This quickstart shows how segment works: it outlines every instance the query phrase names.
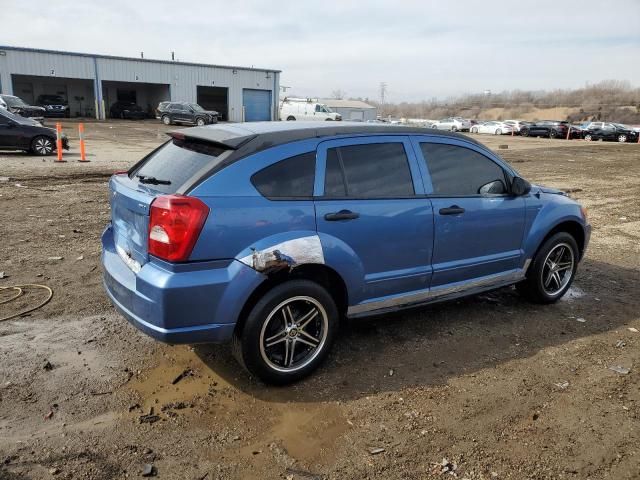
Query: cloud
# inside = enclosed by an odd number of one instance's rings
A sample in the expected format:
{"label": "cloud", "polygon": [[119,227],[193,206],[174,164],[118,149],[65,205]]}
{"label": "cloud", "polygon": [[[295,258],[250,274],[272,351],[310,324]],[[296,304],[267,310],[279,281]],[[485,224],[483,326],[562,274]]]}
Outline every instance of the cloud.
{"label": "cloud", "polygon": [[379,82],[386,81],[391,101],[426,99],[486,90],[571,88],[609,78],[634,81],[640,75],[640,1],[617,0],[615,8],[604,8],[601,0],[517,2],[495,2],[459,1],[455,2],[407,0],[401,2],[333,0],[318,2],[283,1],[209,1],[121,0],[76,2],[69,0],[56,0],[54,8],[49,1],[31,0],[3,9],[3,42],[12,45],[138,57],[143,50],[146,58],[169,58],[172,50],[180,60],[207,63],[245,65],[283,70],[281,82],[300,95],[325,96],[338,87],[349,95],[377,98]]}

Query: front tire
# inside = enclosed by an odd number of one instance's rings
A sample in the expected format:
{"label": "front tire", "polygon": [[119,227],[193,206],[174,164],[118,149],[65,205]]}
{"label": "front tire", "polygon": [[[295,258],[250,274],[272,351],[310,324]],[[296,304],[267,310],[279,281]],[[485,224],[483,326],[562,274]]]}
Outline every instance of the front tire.
{"label": "front tire", "polygon": [[293,116],[289,116],[285,119],[288,121],[294,121],[297,119]]}
{"label": "front tire", "polygon": [[248,371],[268,384],[284,385],[297,381],[309,375],[323,362],[330,350],[338,325],[338,312],[335,302],[326,289],[314,282],[306,280],[291,280],[276,286],[262,297],[252,309],[247,318],[241,333],[234,333],[233,349],[240,362]]}
{"label": "front tire", "polygon": [[205,124],[205,120],[202,118],[197,118],[196,121],[196,125],[199,126],[204,126]]}
{"label": "front tire", "polygon": [[526,129],[524,129],[520,131],[520,135],[524,137],[529,137],[529,131]]}
{"label": "front tire", "polygon": [[476,134],[478,133],[478,129],[474,127],[474,128],[471,129],[471,133]]}
{"label": "front tire", "polygon": [[165,115],[164,114],[161,118],[163,124],[169,126],[167,125],[171,125],[173,123],[170,117],[171,116]]}
{"label": "front tire", "polygon": [[556,130],[551,130],[549,134],[549,138],[551,139],[555,139],[558,135],[558,132],[554,131]]}
{"label": "front tire", "polygon": [[495,135],[500,135],[502,134],[502,130],[501,129],[497,129],[495,132]]}
{"label": "front tire", "polygon": [[573,236],[566,232],[558,232],[548,239],[537,252],[526,274],[526,279],[516,285],[519,292],[530,301],[541,304],[549,304],[558,301],[570,287],[574,279],[578,264],[579,252],[577,244]]}
{"label": "front tire", "polygon": [[38,155],[47,156],[52,154],[55,149],[55,145],[52,139],[48,137],[44,136],[37,136],[32,140],[31,147],[32,152]]}

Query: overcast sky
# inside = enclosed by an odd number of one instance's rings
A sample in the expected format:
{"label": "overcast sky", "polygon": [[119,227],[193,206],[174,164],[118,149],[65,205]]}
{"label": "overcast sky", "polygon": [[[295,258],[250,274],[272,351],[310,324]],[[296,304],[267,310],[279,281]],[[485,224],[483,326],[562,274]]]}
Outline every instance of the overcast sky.
{"label": "overcast sky", "polygon": [[348,96],[378,98],[380,82],[387,82],[389,101],[412,101],[491,90],[572,88],[606,79],[628,80],[634,85],[640,85],[640,0],[528,0],[485,0],[463,1],[442,0],[332,1],[280,0],[276,1],[152,0],[54,0],[0,0],[2,15],[0,44],[137,57],[143,50],[146,58],[169,59],[172,49],[182,61],[263,67],[282,70],[281,85],[292,86],[291,92],[308,96],[329,96],[333,90],[342,89]]}

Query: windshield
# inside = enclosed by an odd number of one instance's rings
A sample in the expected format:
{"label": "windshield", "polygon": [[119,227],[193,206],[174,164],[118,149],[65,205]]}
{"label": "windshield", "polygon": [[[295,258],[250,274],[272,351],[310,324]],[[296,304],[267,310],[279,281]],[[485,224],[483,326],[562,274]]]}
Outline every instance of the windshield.
{"label": "windshield", "polygon": [[27,106],[27,105],[23,100],[18,97],[12,96],[2,96],[3,100],[4,100],[8,107],[14,107]]}
{"label": "windshield", "polygon": [[64,99],[60,96],[56,95],[44,95],[41,97],[41,101],[48,103],[52,103],[59,104],[64,103]]}
{"label": "windshield", "polygon": [[205,111],[200,105],[196,104],[188,104],[196,111],[201,112]]}

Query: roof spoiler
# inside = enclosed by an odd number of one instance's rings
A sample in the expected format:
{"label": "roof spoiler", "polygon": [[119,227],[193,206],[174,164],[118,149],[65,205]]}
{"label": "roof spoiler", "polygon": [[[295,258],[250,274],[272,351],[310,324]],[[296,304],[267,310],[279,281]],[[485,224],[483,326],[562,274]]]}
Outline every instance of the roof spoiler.
{"label": "roof spoiler", "polygon": [[172,139],[184,141],[193,141],[199,143],[206,143],[226,149],[236,150],[257,136],[256,134],[246,135],[240,135],[236,132],[218,128],[197,127],[180,130],[166,132]]}

